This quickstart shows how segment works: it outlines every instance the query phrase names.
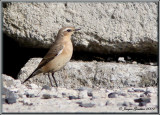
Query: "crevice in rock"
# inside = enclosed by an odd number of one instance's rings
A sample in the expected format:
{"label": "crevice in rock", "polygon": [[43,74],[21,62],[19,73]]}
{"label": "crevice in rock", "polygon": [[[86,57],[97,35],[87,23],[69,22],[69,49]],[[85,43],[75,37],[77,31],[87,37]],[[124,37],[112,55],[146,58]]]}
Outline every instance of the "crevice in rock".
{"label": "crevice in rock", "polygon": [[[48,49],[32,48],[23,47],[17,42],[10,37],[5,34],[3,34],[2,47],[2,56],[3,54],[2,61],[3,64],[2,67],[3,68],[2,73],[9,75],[16,79],[17,79],[17,75],[22,67],[23,67],[30,58],[41,57],[41,58],[47,53]],[[132,63],[132,61],[136,61],[138,63],[145,64],[149,64],[150,62],[157,63],[158,61],[158,55],[149,54],[135,53],[114,53],[106,55],[107,54],[100,54],[92,52],[82,51],[74,50],[72,58],[72,60],[79,61],[94,61],[111,62],[118,62],[118,58],[123,56],[127,64],[128,63]],[[158,54],[158,52],[156,53]]]}

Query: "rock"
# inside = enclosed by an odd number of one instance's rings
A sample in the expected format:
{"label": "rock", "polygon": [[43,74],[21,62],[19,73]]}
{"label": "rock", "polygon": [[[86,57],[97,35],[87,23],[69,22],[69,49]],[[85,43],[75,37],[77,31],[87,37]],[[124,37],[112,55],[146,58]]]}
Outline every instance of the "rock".
{"label": "rock", "polygon": [[35,84],[32,83],[27,86],[31,89],[37,89],[39,87]]}
{"label": "rock", "polygon": [[89,98],[88,95],[88,91],[84,90],[85,91],[80,91],[78,95],[79,98],[81,99],[85,98]]}
{"label": "rock", "polygon": [[107,106],[111,104],[109,100],[107,101],[106,101],[105,105]]}
{"label": "rock", "polygon": [[47,90],[51,90],[51,88],[49,86],[45,85],[42,87],[42,91],[43,89]]}
{"label": "rock", "polygon": [[21,81],[19,80],[14,80],[14,86],[17,88],[22,87]]}
{"label": "rock", "polygon": [[[90,62],[72,61],[68,63],[67,64],[62,71],[55,72],[56,81],[60,83],[59,85],[60,87],[71,88],[80,88],[82,89],[77,89],[79,90],[83,90],[86,89],[81,87],[87,87],[91,88],[92,87],[113,88],[121,88],[130,86],[131,87],[137,87],[142,86],[140,87],[151,86],[157,86],[157,80],[158,76],[157,71],[157,66],[153,66],[140,64],[136,65],[131,64],[127,64],[102,62],[95,62],[97,61]],[[42,58],[31,58],[20,71],[18,75],[18,78],[22,81],[28,77],[34,70],[37,67],[40,62]],[[39,86],[42,86],[46,85],[50,86],[50,83],[48,78],[47,75],[40,74],[35,76],[28,81],[27,80],[26,84],[31,83],[33,83]],[[63,71],[67,71],[67,80]],[[85,88],[87,89],[85,90],[89,90],[90,89]]]}
{"label": "rock", "polygon": [[89,108],[95,106],[95,104],[91,103],[80,103],[79,106],[82,107]]}
{"label": "rock", "polygon": [[120,91],[115,92],[119,95],[117,96],[127,96],[127,94],[126,93],[121,91]]}
{"label": "rock", "polygon": [[115,92],[108,94],[108,98],[117,98],[118,96],[119,95]]}
{"label": "rock", "polygon": [[7,87],[10,87],[14,85],[14,79],[12,77],[5,74],[2,74],[3,85]]}
{"label": "rock", "polygon": [[126,91],[130,92],[134,92],[134,88],[131,88]]}
{"label": "rock", "polygon": [[130,102],[123,101],[125,102],[121,103],[118,103],[117,106],[131,106],[134,105]]}
{"label": "rock", "polygon": [[31,92],[27,92],[23,95],[27,95],[25,96],[29,98],[34,98],[36,96]]}
{"label": "rock", "polygon": [[124,58],[125,57],[119,57],[118,60],[118,62],[122,62],[125,63],[126,62]]}
{"label": "rock", "polygon": [[145,92],[145,90],[143,89],[137,88],[139,89],[135,88],[134,91],[137,92]]}
{"label": "rock", "polygon": [[22,101],[23,103],[23,105],[27,105],[30,106],[34,104],[28,99],[26,99]]}
{"label": "rock", "polygon": [[132,64],[137,64],[137,62],[135,61],[133,61]]}
{"label": "rock", "polygon": [[93,95],[93,93],[91,92],[87,92],[88,96],[92,97]]}
{"label": "rock", "polygon": [[6,103],[11,104],[16,103],[17,96],[16,95],[16,94],[10,91],[11,92],[7,92],[6,95],[5,99]]}
{"label": "rock", "polygon": [[134,101],[139,103],[139,106],[146,106],[147,103],[150,103],[150,100],[152,99],[148,98],[138,98],[140,99],[135,99]]}
{"label": "rock", "polygon": [[49,99],[53,97],[49,94],[43,94],[43,96],[41,96],[45,99]]}
{"label": "rock", "polygon": [[5,99],[6,103],[11,104],[16,103],[16,98],[12,97],[14,98],[7,98]]}
{"label": "rock", "polygon": [[145,94],[140,94],[140,97],[145,97]]}
{"label": "rock", "polygon": [[146,90],[146,92],[150,93],[154,93],[157,89],[153,87],[147,87]]}
{"label": "rock", "polygon": [[69,100],[76,99],[81,99],[79,97],[73,96],[69,96]]}
{"label": "rock", "polygon": [[119,53],[138,53],[157,54],[158,48],[158,25],[158,4],[154,2],[146,3],[137,2],[117,3],[98,2],[86,3],[81,2],[77,3],[68,2],[66,3],[47,3],[39,2],[41,3],[33,2],[28,3],[20,2],[8,2],[3,9],[3,32],[10,36],[14,39],[18,41],[22,46],[34,47],[39,48],[49,48],[52,43],[55,39],[55,37],[59,29],[63,26],[73,25],[78,28],[84,28],[79,32],[73,36],[73,43],[75,47],[75,50],[86,51],[90,52],[106,54]]}

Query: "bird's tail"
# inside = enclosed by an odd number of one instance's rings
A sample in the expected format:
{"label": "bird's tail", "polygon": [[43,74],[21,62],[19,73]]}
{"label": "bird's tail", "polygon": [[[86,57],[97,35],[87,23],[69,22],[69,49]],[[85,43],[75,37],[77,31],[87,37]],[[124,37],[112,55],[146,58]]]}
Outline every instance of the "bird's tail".
{"label": "bird's tail", "polygon": [[31,78],[39,73],[39,71],[34,71],[29,77],[25,79],[22,83],[23,84]]}

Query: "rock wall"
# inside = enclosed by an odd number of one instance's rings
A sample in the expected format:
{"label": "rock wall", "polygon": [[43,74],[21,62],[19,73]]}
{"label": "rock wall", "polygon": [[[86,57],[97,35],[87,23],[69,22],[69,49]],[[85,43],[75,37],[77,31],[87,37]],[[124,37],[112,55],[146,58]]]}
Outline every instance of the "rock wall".
{"label": "rock wall", "polygon": [[74,26],[77,28],[81,28],[81,30],[73,36],[73,43],[76,50],[107,54],[114,53],[142,53],[157,54],[158,46],[157,47],[158,37],[158,2],[26,2],[13,2],[9,3],[5,3],[3,6],[3,32],[12,37],[24,46],[30,47],[49,48],[51,44],[54,40],[59,29],[64,26]]}
{"label": "rock wall", "polygon": [[[93,88],[99,87],[104,88],[112,88],[133,87],[140,87],[157,86],[157,80],[158,76],[157,71],[157,66],[153,66],[140,64],[131,64],[117,63],[99,62],[95,61],[91,62],[73,61],[67,64],[61,71],[55,72],[55,77],[57,81],[59,87],[72,88],[88,87]],[[19,73],[18,76],[21,81],[23,81],[33,72],[40,62],[42,58],[32,58],[26,63]],[[43,74],[39,74],[30,79],[28,83],[34,83],[41,86],[46,85],[50,85],[48,74],[44,75]],[[55,85],[54,82],[53,80],[53,84]]]}

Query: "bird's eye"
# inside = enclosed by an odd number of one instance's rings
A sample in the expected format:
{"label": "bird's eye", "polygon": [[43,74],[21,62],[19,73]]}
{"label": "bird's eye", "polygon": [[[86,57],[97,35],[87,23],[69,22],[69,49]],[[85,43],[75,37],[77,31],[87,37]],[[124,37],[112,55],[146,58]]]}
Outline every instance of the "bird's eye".
{"label": "bird's eye", "polygon": [[73,30],[69,29],[68,28],[67,32],[71,32]]}

